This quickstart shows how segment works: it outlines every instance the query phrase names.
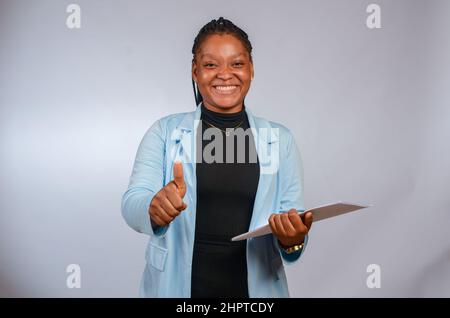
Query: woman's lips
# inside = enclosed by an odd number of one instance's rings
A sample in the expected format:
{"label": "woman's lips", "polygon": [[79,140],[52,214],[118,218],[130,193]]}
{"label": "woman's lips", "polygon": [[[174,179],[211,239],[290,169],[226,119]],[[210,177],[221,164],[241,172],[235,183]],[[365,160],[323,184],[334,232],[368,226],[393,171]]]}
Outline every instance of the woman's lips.
{"label": "woman's lips", "polygon": [[225,95],[231,95],[239,91],[239,87],[241,86],[235,85],[214,85],[216,86],[212,86],[212,90],[215,94],[224,96]]}

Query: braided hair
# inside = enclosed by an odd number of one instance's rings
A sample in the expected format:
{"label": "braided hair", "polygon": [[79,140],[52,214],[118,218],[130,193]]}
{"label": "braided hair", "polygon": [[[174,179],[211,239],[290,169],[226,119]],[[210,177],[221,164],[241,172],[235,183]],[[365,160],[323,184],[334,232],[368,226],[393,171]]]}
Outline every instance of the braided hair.
{"label": "braided hair", "polygon": [[[252,61],[252,46],[248,38],[248,34],[229,20],[228,20],[221,17],[216,20],[214,19],[202,27],[199,32],[194,41],[192,50],[193,58],[192,62],[195,63],[196,54],[200,46],[203,42],[209,35],[218,34],[220,35],[225,34],[230,34],[234,36],[241,41],[245,48],[246,48],[250,58],[251,63]],[[193,78],[192,80],[195,100],[197,106],[204,100]]]}

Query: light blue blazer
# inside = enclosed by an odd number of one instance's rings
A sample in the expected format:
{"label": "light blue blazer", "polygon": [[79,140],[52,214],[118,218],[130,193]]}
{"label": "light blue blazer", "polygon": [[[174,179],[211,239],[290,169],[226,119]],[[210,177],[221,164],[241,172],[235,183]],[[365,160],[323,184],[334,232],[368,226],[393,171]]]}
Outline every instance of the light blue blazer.
{"label": "light blue blazer", "polygon": [[[196,167],[197,155],[196,151],[197,139],[197,128],[200,123],[201,106],[191,112],[171,114],[156,121],[148,130],[139,145],[128,187],[122,198],[122,215],[129,226],[138,232],[150,235],[145,254],[146,264],[140,285],[140,297],[191,297],[191,274],[196,217]],[[245,106],[260,162],[260,176],[249,231],[266,224],[271,214],[287,211],[293,208],[304,212],[303,191],[303,174],[300,154],[293,136],[287,128],[280,124],[254,116],[248,107]],[[280,248],[273,234],[247,239],[248,292],[250,297],[289,297],[289,293],[284,266],[297,261],[305,249],[288,255]],[[187,204],[187,208],[167,226],[153,229],[150,223],[148,209],[153,196],[162,188],[173,179],[173,165],[175,161],[182,161],[187,192],[183,200]],[[305,246],[309,238],[305,237]]]}

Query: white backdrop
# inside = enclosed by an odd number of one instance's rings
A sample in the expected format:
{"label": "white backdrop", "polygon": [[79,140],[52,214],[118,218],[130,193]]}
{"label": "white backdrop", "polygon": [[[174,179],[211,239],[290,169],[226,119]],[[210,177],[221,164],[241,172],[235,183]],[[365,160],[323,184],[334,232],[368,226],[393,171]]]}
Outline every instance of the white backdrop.
{"label": "white backdrop", "polygon": [[[155,120],[170,113],[189,111],[195,108],[190,76],[191,47],[198,30],[211,19],[225,16],[248,32],[254,48],[255,79],[245,103],[256,115],[282,123],[293,131],[302,154],[305,174],[305,206],[310,207],[339,200],[375,204],[370,209],[313,225],[308,246],[301,261],[287,268],[291,297],[450,297],[450,291],[450,141],[450,64],[449,57],[450,3],[446,1],[225,1],[49,1],[0,0],[0,297],[136,297],[143,267],[146,237],[129,229],[121,217],[120,200],[126,188],[137,147],[146,130]],[[66,26],[67,6],[75,2],[81,7],[81,29],[70,29]],[[372,2],[381,7],[381,29],[368,29],[366,8]],[[81,270],[81,288],[66,287],[66,266],[79,263]],[[370,264],[380,265],[381,288],[367,288],[367,269]]]}

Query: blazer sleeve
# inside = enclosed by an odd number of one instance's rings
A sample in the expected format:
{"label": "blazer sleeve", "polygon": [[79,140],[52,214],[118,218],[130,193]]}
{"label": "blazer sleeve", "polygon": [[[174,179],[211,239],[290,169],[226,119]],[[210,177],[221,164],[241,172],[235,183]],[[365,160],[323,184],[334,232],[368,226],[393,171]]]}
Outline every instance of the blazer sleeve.
{"label": "blazer sleeve", "polygon": [[[304,179],[303,174],[303,165],[299,149],[291,132],[286,128],[287,133],[286,144],[286,150],[285,155],[281,154],[279,171],[281,180],[280,184],[281,190],[281,195],[279,213],[286,212],[293,208],[300,212],[305,212],[303,194],[303,183]],[[308,235],[306,235],[304,241],[304,245],[302,249],[296,252],[287,255],[284,250],[279,246],[277,238],[274,236],[274,242],[282,257],[284,264],[291,264],[299,259],[306,247],[308,240]]]}
{"label": "blazer sleeve", "polygon": [[167,230],[168,226],[162,227],[152,227],[148,209],[151,202],[156,193],[160,191],[164,185],[165,167],[164,163],[165,153],[165,134],[161,120],[158,120],[150,127],[144,136],[138,148],[127,190],[123,195],[121,208],[123,217],[128,225],[136,231],[150,235],[164,235]]}

